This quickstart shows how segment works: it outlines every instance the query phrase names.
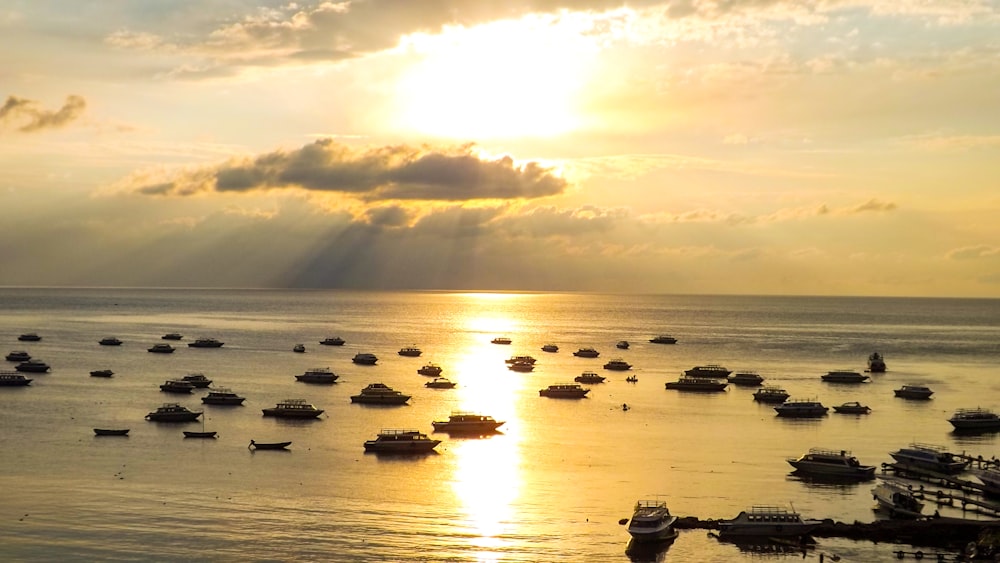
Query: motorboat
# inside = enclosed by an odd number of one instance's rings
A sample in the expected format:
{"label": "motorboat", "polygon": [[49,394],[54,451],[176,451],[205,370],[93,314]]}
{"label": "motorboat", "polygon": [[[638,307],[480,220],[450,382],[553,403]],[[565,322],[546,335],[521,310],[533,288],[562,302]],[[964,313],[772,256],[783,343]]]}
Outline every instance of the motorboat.
{"label": "motorboat", "polygon": [[901,398],[915,400],[929,400],[934,392],[926,386],[910,385],[904,385],[894,391],[895,396]]}
{"label": "motorboat", "polygon": [[788,392],[782,388],[774,386],[764,386],[753,393],[753,399],[758,402],[770,404],[780,404],[785,402],[790,396]]}
{"label": "motorboat", "polygon": [[242,405],[245,399],[245,397],[240,396],[228,388],[219,388],[215,389],[211,389],[207,395],[201,398],[201,400],[204,404],[219,405]]}
{"label": "motorboat", "polygon": [[455,387],[457,385],[455,383],[443,377],[439,377],[425,383],[425,387],[429,388],[442,389],[450,389]]}
{"label": "motorboat", "polygon": [[869,376],[857,372],[845,370],[833,370],[820,377],[824,382],[838,383],[862,383],[870,379]]}
{"label": "motorboat", "polygon": [[398,355],[402,356],[411,357],[418,357],[422,354],[422,350],[415,346],[409,346],[402,348],[398,351]]}
{"label": "motorboat", "polygon": [[93,432],[94,432],[96,436],[128,436],[130,429],[113,429],[97,428],[93,428]]}
{"label": "motorboat", "polygon": [[26,342],[34,342],[41,341],[42,337],[36,333],[26,333],[19,335],[18,340]]}
{"label": "motorboat", "polygon": [[846,450],[829,450],[817,448],[813,448],[798,458],[790,458],[786,460],[798,473],[803,474],[830,477],[862,479],[868,479],[873,478],[876,467],[869,465],[862,465],[856,457]]}
{"label": "motorboat", "polygon": [[476,413],[456,411],[451,413],[447,421],[433,421],[432,424],[435,431],[454,433],[478,433],[483,434],[495,432],[505,422],[495,420],[492,416]]}
{"label": "motorboat", "polygon": [[620,358],[616,358],[610,360],[604,364],[603,368],[608,370],[619,371],[626,371],[631,369],[632,365]]}
{"label": "motorboat", "polygon": [[635,504],[632,517],[629,521],[627,530],[635,542],[658,542],[671,540],[677,537],[678,533],[674,527],[678,517],[671,515],[665,501],[656,499],[652,500],[640,500]]}
{"label": "motorboat", "polygon": [[505,364],[524,363],[532,364],[536,363],[536,359],[529,355],[515,355],[505,360]]}
{"label": "motorboat", "polygon": [[677,339],[669,335],[663,335],[662,334],[648,340],[650,343],[663,344],[673,344],[677,343]]}
{"label": "motorboat", "polygon": [[946,451],[944,447],[935,445],[914,443],[909,446],[890,453],[891,457],[903,468],[926,470],[941,474],[953,475],[963,472],[968,466],[971,460],[964,460],[951,453]]}
{"label": "motorboat", "polygon": [[756,372],[748,371],[733,373],[728,378],[729,383],[740,386],[758,386],[762,384],[765,379]]}
{"label": "motorboat", "polygon": [[436,377],[442,373],[443,369],[438,365],[434,363],[428,363],[416,370],[418,374],[427,376]]}
{"label": "motorboat", "polygon": [[167,333],[161,337],[161,339],[166,340],[178,341],[183,339],[182,335],[178,333]]}
{"label": "motorboat", "polygon": [[145,417],[147,420],[159,422],[189,422],[196,421],[202,415],[202,411],[191,411],[186,407],[176,403],[166,403],[156,409],[156,411],[148,413]]}
{"label": "motorboat", "polygon": [[726,378],[733,372],[720,365],[712,364],[696,366],[683,372],[687,375],[699,377],[707,377]]}
{"label": "motorboat", "polygon": [[303,353],[306,351],[305,346],[305,345],[301,343],[297,343],[293,348],[293,352],[299,353]]}
{"label": "motorboat", "polygon": [[262,442],[256,442],[252,438],[247,448],[251,450],[286,450],[292,443],[291,441],[266,443]]}
{"label": "motorboat", "polygon": [[154,353],[162,353],[167,354],[172,353],[176,350],[172,345],[168,344],[156,344],[146,350],[149,352]]}
{"label": "motorboat", "polygon": [[328,337],[318,342],[322,345],[333,346],[341,346],[345,344],[345,340],[338,336],[339,337]]}
{"label": "motorboat", "polygon": [[442,441],[430,437],[416,430],[383,429],[377,435],[375,439],[364,441],[365,452],[388,453],[427,453],[433,450]]}
{"label": "motorboat", "polygon": [[513,341],[507,337],[496,337],[491,340],[491,344],[506,345],[510,345]]}
{"label": "motorboat", "polygon": [[307,370],[302,374],[295,376],[296,380],[306,383],[321,384],[332,384],[336,382],[339,377],[337,374],[333,373],[329,367],[315,367]]}
{"label": "motorboat", "polygon": [[983,431],[1000,430],[1000,415],[990,410],[981,408],[961,408],[956,411],[951,418],[948,419],[956,431]]}
{"label": "motorboat", "polygon": [[1000,495],[1000,470],[996,469],[985,469],[977,472],[975,476],[984,484],[984,493],[994,496]]}
{"label": "motorboat", "polygon": [[900,483],[890,480],[883,480],[870,491],[879,509],[888,513],[890,517],[899,518],[919,518],[923,516],[922,511],[924,504],[916,497],[911,489]]}
{"label": "motorboat", "polygon": [[550,344],[544,344],[541,348],[542,351],[552,353],[558,352],[559,348],[557,345],[549,343]]}
{"label": "motorboat", "polygon": [[534,368],[534,364],[529,362],[522,362],[517,362],[507,364],[508,369],[512,371],[523,372],[531,372]]}
{"label": "motorboat", "polygon": [[23,374],[16,372],[4,371],[0,373],[0,386],[10,387],[13,386],[27,386],[34,380],[30,378],[26,378]]}
{"label": "motorboat", "polygon": [[194,390],[195,386],[187,381],[179,380],[167,380],[159,386],[161,391],[173,393],[190,393]]}
{"label": "motorboat", "polygon": [[883,356],[877,352],[874,352],[868,356],[868,371],[878,373],[887,371],[886,365]]}
{"label": "motorboat", "polygon": [[584,347],[573,353],[574,356],[580,357],[591,358],[595,358],[599,356],[599,352],[595,349],[591,347]]}
{"label": "motorboat", "polygon": [[188,382],[196,388],[207,388],[213,381],[201,373],[191,373],[182,377],[182,381]]}
{"label": "motorboat", "polygon": [[5,360],[12,362],[24,362],[32,359],[29,353],[25,351],[12,351],[5,356]]}
{"label": "motorboat", "polygon": [[733,519],[719,522],[719,529],[720,537],[791,537],[807,535],[822,524],[822,520],[803,519],[799,513],[782,507],[770,506],[755,506],[741,512]]}
{"label": "motorboat", "polygon": [[844,414],[868,414],[871,412],[871,408],[856,401],[851,402],[846,402],[840,405],[834,406],[832,407],[835,413]]}
{"label": "motorboat", "polygon": [[697,377],[684,375],[675,381],[665,383],[665,388],[669,390],[673,390],[699,392],[718,392],[725,391],[728,385],[728,381],[705,377]]}
{"label": "motorboat", "polygon": [[303,399],[287,399],[278,403],[274,407],[262,409],[263,416],[269,416],[278,418],[311,419],[319,417],[324,411],[307,402]]}
{"label": "motorboat", "polygon": [[103,346],[119,346],[123,344],[123,341],[122,341],[116,337],[108,337],[101,339],[98,343]]}
{"label": "motorboat", "polygon": [[621,340],[616,343],[616,348],[624,350],[626,350],[630,348],[630,343],[626,340]]}
{"label": "motorboat", "polygon": [[188,347],[199,348],[221,348],[224,344],[224,343],[214,338],[199,338],[194,341],[189,343],[188,342]]}
{"label": "motorboat", "polygon": [[50,370],[50,366],[46,363],[40,360],[33,358],[18,364],[15,368],[17,372],[38,373],[45,373]]}
{"label": "motorboat", "polygon": [[820,402],[815,400],[787,400],[774,408],[778,417],[783,417],[814,418],[826,416],[829,409]]}
{"label": "motorboat", "polygon": [[109,369],[102,369],[90,371],[90,376],[95,377],[101,377],[108,378],[113,376],[114,372]]}
{"label": "motorboat", "polygon": [[374,365],[377,363],[378,359],[376,355],[372,353],[357,353],[352,359],[353,363],[361,365]]}
{"label": "motorboat", "polygon": [[352,403],[398,405],[406,403],[411,397],[382,383],[371,383],[357,394],[350,397]]}
{"label": "motorboat", "polygon": [[580,399],[585,397],[589,393],[589,389],[583,388],[580,384],[553,384],[544,389],[539,390],[539,395],[544,397],[555,398],[565,398]]}
{"label": "motorboat", "polygon": [[593,384],[602,383],[607,379],[603,376],[601,376],[596,373],[592,371],[585,371],[580,375],[575,377],[574,381],[584,384]]}

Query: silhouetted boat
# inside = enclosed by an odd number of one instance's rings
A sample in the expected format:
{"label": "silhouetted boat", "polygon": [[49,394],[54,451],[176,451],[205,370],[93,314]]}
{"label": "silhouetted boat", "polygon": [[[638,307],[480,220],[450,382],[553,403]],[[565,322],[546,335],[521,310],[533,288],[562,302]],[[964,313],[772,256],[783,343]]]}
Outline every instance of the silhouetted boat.
{"label": "silhouetted boat", "polygon": [[789,400],[773,408],[779,417],[802,418],[814,418],[826,416],[829,409],[816,400]]}
{"label": "silhouetted boat", "polygon": [[677,339],[671,336],[667,335],[659,335],[649,340],[650,343],[665,344],[675,344],[677,341]]}
{"label": "silhouetted boat", "polygon": [[681,376],[678,380],[665,383],[665,389],[672,390],[700,392],[720,392],[725,391],[728,385],[728,381],[705,377]]}
{"label": "silhouetted boat", "polygon": [[44,373],[50,371],[50,366],[46,363],[37,359],[31,359],[18,364],[15,368],[18,372],[39,373]]}
{"label": "silhouetted boat", "polygon": [[191,422],[196,420],[202,415],[202,411],[192,411],[185,407],[176,403],[165,403],[155,411],[147,414],[145,417],[147,420],[159,422]]}
{"label": "silhouetted boat", "polygon": [[244,397],[240,396],[228,389],[224,388],[209,390],[208,394],[200,400],[205,404],[220,405],[242,405],[245,399]]}
{"label": "silhouetted boat", "polygon": [[846,414],[868,414],[871,412],[871,408],[856,401],[852,402],[848,402],[832,407],[835,413]]}
{"label": "silhouetted boat", "polygon": [[182,335],[178,333],[167,333],[160,338],[164,340],[169,340],[178,341],[183,339]]}
{"label": "silhouetted boat", "polygon": [[581,385],[575,383],[573,384],[553,384],[544,389],[539,390],[539,395],[544,397],[555,398],[583,399],[589,393],[589,389],[581,387]]}
{"label": "silhouetted boat", "polygon": [[255,440],[251,440],[248,446],[248,449],[255,450],[284,450],[293,443],[290,441],[283,442],[261,443],[255,441]]}
{"label": "silhouetted boat", "polygon": [[130,430],[131,429],[114,429],[94,428],[93,431],[96,436],[127,436]]}
{"label": "silhouetted boat", "polygon": [[779,404],[785,402],[790,396],[788,392],[782,388],[771,386],[765,386],[754,392],[753,397],[755,401],[768,404]]}
{"label": "silhouetted boat", "polygon": [[586,371],[575,377],[574,381],[584,384],[594,384],[603,383],[606,379],[605,377],[598,374],[592,371]]}
{"label": "silhouetted boat", "polygon": [[159,386],[162,392],[177,393],[191,393],[195,387],[191,383],[180,380],[168,380]]}
{"label": "silhouetted boat", "polygon": [[443,370],[439,365],[433,363],[429,363],[416,370],[418,374],[422,375],[435,377],[440,375]]}
{"label": "silhouetted boat", "polygon": [[450,389],[455,387],[457,385],[455,383],[447,379],[448,378],[441,378],[436,378],[431,381],[425,383],[425,387],[431,388],[444,389]]}
{"label": "silhouetted boat", "polygon": [[887,480],[881,482],[871,490],[873,497],[880,509],[886,512],[893,518],[918,518],[922,516],[923,503],[918,499],[910,489],[899,483]]}
{"label": "silhouetted boat", "polygon": [[626,371],[631,369],[632,365],[620,358],[615,358],[605,363],[603,367],[608,370],[619,371]]}
{"label": "silhouetted boat", "polygon": [[149,352],[154,353],[162,353],[167,354],[175,352],[175,348],[169,344],[156,344],[146,350]]}
{"label": "silhouetted boat", "polygon": [[122,341],[116,337],[107,337],[100,340],[99,344],[103,346],[118,346],[122,345]]}
{"label": "silhouetted boat", "polygon": [[0,386],[28,386],[34,379],[27,378],[20,373],[3,371],[5,372],[0,372]]}
{"label": "silhouetted boat", "polygon": [[626,350],[630,348],[630,344],[629,342],[625,340],[621,340],[616,343],[616,348]]}
{"label": "silhouetted boat", "polygon": [[837,383],[862,383],[868,380],[870,376],[856,372],[844,370],[834,370],[836,371],[831,371],[821,377],[822,380],[826,382]]}
{"label": "silhouetted boat", "polygon": [[303,353],[306,351],[305,346],[304,344],[298,343],[300,344],[296,344],[293,348],[293,352],[299,353]]}
{"label": "silhouetted boat", "polygon": [[758,386],[763,382],[764,378],[755,372],[747,371],[742,372],[738,372],[731,375],[728,378],[729,383],[740,386]]}
{"label": "silhouetted boat", "polygon": [[114,372],[109,369],[103,369],[97,370],[90,371],[90,376],[95,377],[101,377],[108,378],[113,376]]}
{"label": "silhouetted boat", "polygon": [[422,354],[422,350],[415,346],[409,346],[401,348],[398,352],[398,355],[408,357],[418,357]]}
{"label": "silhouetted boat", "polygon": [[963,408],[957,410],[952,417],[948,419],[956,431],[977,431],[1000,430],[1000,415],[990,410],[981,408]]}
{"label": "silhouetted boat", "polygon": [[720,537],[744,536],[773,537],[790,537],[807,535],[823,523],[819,520],[804,520],[799,513],[779,507],[769,506],[756,506],[741,512],[736,518],[719,522]]}
{"label": "silhouetted boat", "polygon": [[12,362],[24,362],[32,359],[29,353],[25,351],[12,351],[5,356],[5,360]]}
{"label": "silhouetted boat", "polygon": [[578,357],[593,358],[599,357],[599,352],[595,349],[591,347],[584,347],[573,353],[573,355]]}
{"label": "silhouetted boat", "polygon": [[891,457],[901,466],[926,470],[947,475],[952,475],[960,473],[970,464],[970,460],[964,460],[947,451],[944,447],[927,444],[914,444],[890,453]]}
{"label": "silhouetted boat", "polygon": [[332,384],[336,382],[339,376],[331,371],[329,367],[317,367],[309,369],[302,374],[295,376],[296,380],[307,383],[320,384]]}
{"label": "silhouetted boat", "polygon": [[358,353],[352,358],[352,362],[356,364],[365,365],[374,365],[377,363],[378,359],[376,355],[372,353]]}
{"label": "silhouetted boat", "polygon": [[350,396],[352,403],[375,404],[387,404],[394,405],[405,404],[411,397],[382,383],[372,383],[360,391],[360,394]]}
{"label": "silhouetted boat", "polygon": [[452,412],[447,421],[432,421],[435,431],[454,433],[484,433],[495,432],[504,422],[495,420],[492,416],[460,411],[458,412]]}
{"label": "silhouetted boat", "polygon": [[329,337],[322,340],[318,342],[322,345],[335,346],[341,346],[345,344],[345,340],[339,337]]}
{"label": "silhouetted boat", "polygon": [[828,450],[817,448],[812,448],[805,454],[797,458],[792,458],[785,460],[799,473],[820,476],[825,476],[860,479],[869,479],[874,477],[875,466],[862,465],[855,456],[845,450]]}
{"label": "silhouetted boat", "polygon": [[384,429],[379,432],[375,439],[364,441],[364,447],[366,452],[387,453],[426,453],[431,451],[442,441],[434,439],[416,430],[406,430]]}
{"label": "silhouetted boat", "polygon": [[926,386],[910,385],[904,385],[894,391],[895,396],[900,398],[916,400],[929,400],[934,392]]}
{"label": "silhouetted boat", "polygon": [[277,403],[275,407],[262,409],[263,415],[280,418],[310,419],[319,417],[324,411],[308,403],[303,399],[289,399]]}
{"label": "silhouetted boat", "polygon": [[684,373],[689,376],[702,377],[708,377],[725,378],[729,376],[732,372],[724,367],[719,365],[711,364],[706,365],[700,365],[687,370]]}
{"label": "silhouetted boat", "polygon": [[868,358],[868,371],[873,372],[885,372],[887,368],[882,355],[877,352],[873,352]]}
{"label": "silhouetted boat", "polygon": [[492,338],[491,343],[495,344],[504,345],[509,345],[513,342],[510,338],[504,337],[497,337],[493,339]]}
{"label": "silhouetted boat", "polygon": [[204,374],[198,373],[192,373],[187,375],[183,376],[182,381],[186,382],[197,388],[207,388],[212,382],[212,380],[207,378]]}
{"label": "silhouetted boat", "polygon": [[553,344],[546,344],[541,347],[541,351],[552,353],[558,352],[559,348],[557,345]]}
{"label": "silhouetted boat", "polygon": [[188,343],[188,347],[199,348],[221,348],[224,344],[224,343],[214,338],[199,338],[192,342]]}
{"label": "silhouetted boat", "polygon": [[215,431],[183,431],[184,437],[187,438],[216,438],[217,432]]}
{"label": "silhouetted boat", "polygon": [[19,335],[18,341],[34,342],[41,341],[42,337],[36,333],[26,333]]}

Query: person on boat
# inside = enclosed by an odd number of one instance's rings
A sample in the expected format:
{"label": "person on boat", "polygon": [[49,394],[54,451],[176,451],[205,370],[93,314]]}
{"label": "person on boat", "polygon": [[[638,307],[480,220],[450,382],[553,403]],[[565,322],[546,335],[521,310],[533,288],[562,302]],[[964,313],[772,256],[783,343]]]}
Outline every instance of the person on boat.
{"label": "person on boat", "polygon": [[249,445],[248,444],[248,449],[255,447],[255,440],[251,439]]}

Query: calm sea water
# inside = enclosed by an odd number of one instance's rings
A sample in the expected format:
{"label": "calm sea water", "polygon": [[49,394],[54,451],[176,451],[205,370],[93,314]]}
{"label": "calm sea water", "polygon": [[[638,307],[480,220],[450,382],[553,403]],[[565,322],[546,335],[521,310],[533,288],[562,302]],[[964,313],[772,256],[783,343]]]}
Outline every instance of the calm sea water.
{"label": "calm sea water", "polygon": [[[627,555],[628,534],[618,521],[629,516],[636,500],[662,494],[675,515],[726,519],[753,504],[792,505],[807,517],[872,521],[871,483],[832,486],[809,483],[790,475],[787,461],[814,446],[851,450],[866,464],[890,462],[889,452],[918,440],[986,457],[998,455],[997,435],[955,436],[946,418],[958,407],[1000,408],[1000,301],[912,299],[268,291],[4,289],[0,291],[0,353],[23,349],[54,366],[27,388],[0,388],[0,556],[5,560],[82,560],[589,561],[730,561],[760,557],[696,531],[686,531],[661,551]],[[771,407],[752,402],[752,389],[731,387],[724,393],[703,395],[664,390],[683,370],[706,362],[759,373],[797,398],[817,398],[828,406],[858,399],[875,409],[869,416],[832,415],[812,422],[777,419]],[[432,431],[431,423],[456,410],[480,411],[506,421],[500,434],[480,439],[433,434],[444,441],[433,455],[400,458],[364,454],[362,443],[384,427]],[[199,391],[189,397],[161,394],[158,384],[197,371],[247,397],[243,408],[201,406]],[[220,432],[217,440],[184,440],[181,430],[201,430],[202,424],[147,423],[143,415],[172,400],[205,412],[205,428]],[[895,546],[822,538],[816,551],[855,561],[891,560]],[[541,399],[538,389],[571,379],[589,369],[610,377],[581,401]],[[819,376],[833,369],[864,370],[867,354],[882,351],[890,370],[859,386],[823,384]],[[327,411],[318,421],[290,422],[261,417],[261,409],[286,398],[303,398]],[[350,403],[349,396],[375,381],[414,395],[408,406],[373,408]],[[415,370],[428,361],[441,364],[457,389],[429,390]],[[342,377],[333,387],[298,383],[293,377],[312,367],[329,367]],[[891,390],[905,383],[929,385],[936,393],[929,403],[895,399]],[[171,356],[145,352],[166,331],[185,334],[182,346]],[[533,373],[511,373],[502,360],[517,353],[539,359]],[[615,356],[633,363],[637,384],[600,366]],[[293,442],[289,452],[249,452],[248,440]],[[202,335],[226,342],[222,349],[191,349],[183,344]],[[130,427],[128,438],[97,438],[93,427]],[[355,366],[349,358],[361,351],[378,354],[378,366]],[[663,332],[679,338],[677,345],[650,345],[648,339]],[[602,352],[596,360],[574,357],[571,352],[589,345]],[[401,357],[395,352],[412,344],[424,349],[422,358]],[[342,336],[348,343],[340,348],[318,345],[327,336]],[[34,331],[44,337],[37,343],[17,342],[17,334]],[[98,339],[113,335],[126,342],[120,347],[98,346]],[[112,368],[111,379],[89,377],[89,370]],[[555,355],[539,351],[548,341],[561,346]],[[513,339],[509,347],[489,343],[497,335]],[[634,345],[624,352],[613,345],[622,338]],[[305,355],[291,352],[299,341],[308,347]]]}

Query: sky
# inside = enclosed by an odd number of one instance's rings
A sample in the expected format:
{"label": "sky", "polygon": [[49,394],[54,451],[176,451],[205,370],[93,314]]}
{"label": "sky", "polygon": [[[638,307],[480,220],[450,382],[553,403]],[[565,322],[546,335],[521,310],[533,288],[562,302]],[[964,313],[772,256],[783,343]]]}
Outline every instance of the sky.
{"label": "sky", "polygon": [[630,2],[591,0],[351,0],[340,2],[273,2],[266,0],[6,0],[0,11],[0,286],[316,288],[657,293],[1000,297],[1000,0],[641,0]]}

